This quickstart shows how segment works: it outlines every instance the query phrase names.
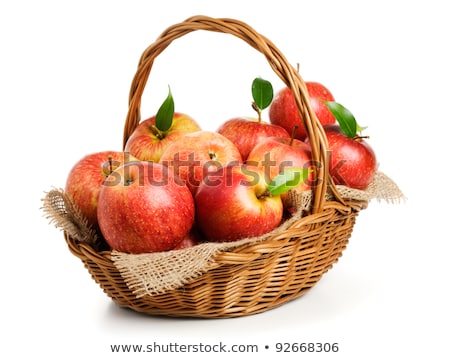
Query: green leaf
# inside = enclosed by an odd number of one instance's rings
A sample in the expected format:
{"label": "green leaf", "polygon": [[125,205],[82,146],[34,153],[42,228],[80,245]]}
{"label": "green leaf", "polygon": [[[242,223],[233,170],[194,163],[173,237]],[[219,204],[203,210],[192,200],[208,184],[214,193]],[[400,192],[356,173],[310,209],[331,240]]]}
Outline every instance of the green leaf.
{"label": "green leaf", "polygon": [[268,107],[272,101],[274,94],[273,88],[270,82],[261,78],[255,78],[252,84],[252,94],[254,102],[259,109],[262,110]]}
{"label": "green leaf", "polygon": [[156,128],[163,132],[167,131],[171,128],[174,114],[174,101],[169,85],[169,92],[167,97],[162,104],[159,109],[156,115],[155,122]]}
{"label": "green leaf", "polygon": [[357,133],[358,127],[356,120],[352,113],[346,108],[342,105],[336,102],[328,101],[324,101],[324,102],[332,113],[336,119],[343,133],[347,136],[351,138],[355,137]]}
{"label": "green leaf", "polygon": [[270,182],[267,190],[270,194],[275,195],[280,195],[297,186],[301,184],[306,180],[308,176],[311,171],[309,169],[299,168],[286,168],[283,172],[279,174]]}

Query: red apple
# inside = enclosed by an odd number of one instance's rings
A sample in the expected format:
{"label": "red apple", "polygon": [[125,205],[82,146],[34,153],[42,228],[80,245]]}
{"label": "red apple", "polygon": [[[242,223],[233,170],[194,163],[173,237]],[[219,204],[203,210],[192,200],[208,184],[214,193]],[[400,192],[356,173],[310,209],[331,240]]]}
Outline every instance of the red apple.
{"label": "red apple", "polygon": [[281,126],[275,125],[256,119],[245,117],[239,117],[228,120],[218,128],[217,132],[223,135],[233,142],[239,150],[244,161],[246,160],[248,155],[255,145],[267,137],[279,137],[290,138],[290,134],[283,128]]}
{"label": "red apple", "polygon": [[[312,165],[311,150],[309,145],[299,140],[275,137],[269,137],[255,146],[247,158],[246,164],[255,165],[262,168],[269,182],[274,179],[277,175],[281,173],[287,168],[300,168],[309,169]],[[296,190],[302,191],[311,189],[313,177],[312,171],[308,179],[297,186]]]}
{"label": "red apple", "polygon": [[188,115],[180,113],[174,113],[172,124],[168,131],[164,132],[157,129],[155,124],[156,116],[154,116],[143,121],[138,125],[129,138],[126,143],[125,150],[129,152],[139,160],[146,161],[158,162],[162,154],[166,147],[181,137],[185,134],[200,131],[201,129],[198,123]]}
{"label": "red apple", "polygon": [[146,162],[131,162],[118,168],[106,179],[99,196],[98,211],[98,219],[101,231],[106,241],[111,248],[119,251],[134,254],[167,251],[175,248],[189,232],[193,225],[195,215],[193,198],[188,188],[169,169],[158,163]]}
{"label": "red apple", "polygon": [[283,212],[283,205],[279,195],[272,195],[267,192],[268,186],[263,170],[257,167],[243,164],[225,167],[210,176],[200,184],[195,198],[196,212],[196,221],[199,229],[209,241],[221,242],[234,241],[249,237],[253,237],[265,234],[276,228],[281,223]]}
{"label": "red apple", "polygon": [[[291,133],[297,124],[298,128],[296,134],[296,138],[300,140],[305,140],[307,134],[296,105],[294,97],[290,88],[285,87],[276,94],[269,109],[269,118],[271,123],[281,126]],[[305,82],[308,92],[311,106],[315,113],[319,121],[323,125],[333,124],[337,121],[328,108],[323,102],[323,100],[330,101],[334,101],[334,97],[328,89],[320,83],[314,82]]]}
{"label": "red apple", "polygon": [[137,161],[137,159],[125,152],[107,151],[100,152],[89,154],[80,159],[72,168],[68,176],[65,187],[65,192],[72,200],[76,206],[87,220],[89,225],[94,229],[98,229],[97,213],[98,197],[104,181],[109,175],[114,170],[121,165],[131,161]]}
{"label": "red apple", "polygon": [[231,163],[237,164],[242,162],[241,156],[236,146],[230,140],[218,133],[209,131],[200,131],[189,134],[183,136],[166,148],[160,159],[160,163],[172,169],[179,178],[184,181],[193,194],[195,194],[205,175]]}
{"label": "red apple", "polygon": [[330,173],[336,185],[344,185],[353,188],[362,190],[366,189],[372,180],[377,167],[376,155],[370,145],[362,138],[358,136],[351,138],[343,134],[343,133],[338,125],[328,125],[324,127],[330,153]]}
{"label": "red apple", "polygon": [[202,241],[197,231],[193,229],[186,235],[183,239],[174,249],[175,250],[180,250],[196,246],[197,245]]}

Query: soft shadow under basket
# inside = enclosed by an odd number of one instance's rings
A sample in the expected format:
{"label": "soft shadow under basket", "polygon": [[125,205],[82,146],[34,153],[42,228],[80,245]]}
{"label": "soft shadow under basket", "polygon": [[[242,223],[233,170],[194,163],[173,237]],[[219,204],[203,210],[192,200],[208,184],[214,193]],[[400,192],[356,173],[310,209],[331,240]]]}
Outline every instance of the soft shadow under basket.
{"label": "soft shadow under basket", "polygon": [[232,19],[216,19],[203,16],[195,16],[166,29],[155,42],[143,52],[130,90],[129,109],[124,129],[124,144],[140,121],[140,104],[143,91],[155,59],[172,41],[193,31],[200,30],[231,34],[245,42],[263,54],[274,71],[293,92],[298,109],[302,115],[311,145],[313,162],[325,164],[317,167],[316,176],[317,185],[312,189],[312,204],[308,214],[292,222],[283,230],[270,235],[263,240],[246,244],[214,254],[208,269],[193,280],[178,287],[159,294],[137,295],[122,276],[113,259],[111,251],[97,251],[89,245],[73,238],[65,230],[65,237],[70,251],[82,261],[94,279],[111,299],[120,306],[148,314],[155,315],[204,317],[238,317],[263,312],[299,297],[311,289],[339,258],[346,247],[358,213],[368,205],[366,200],[345,200],[340,197],[327,171],[327,144],[323,130],[310,107],[306,87],[296,69],[291,66],[273,43],[246,24]]}

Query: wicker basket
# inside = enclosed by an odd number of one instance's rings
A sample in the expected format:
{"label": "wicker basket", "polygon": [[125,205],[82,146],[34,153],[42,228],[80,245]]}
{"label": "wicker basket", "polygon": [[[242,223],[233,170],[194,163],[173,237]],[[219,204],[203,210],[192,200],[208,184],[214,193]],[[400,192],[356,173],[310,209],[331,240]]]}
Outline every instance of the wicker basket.
{"label": "wicker basket", "polygon": [[[179,288],[158,295],[137,297],[129,288],[111,259],[111,251],[96,252],[91,246],[79,242],[65,233],[65,237],[70,250],[76,256],[81,259],[93,278],[118,305],[140,312],[155,315],[204,317],[237,317],[263,312],[303,295],[317,283],[324,273],[328,271],[341,255],[349,240],[358,212],[367,206],[366,201],[346,201],[341,198],[328,174],[327,143],[323,130],[310,106],[305,84],[297,72],[271,42],[246,24],[232,19],[218,19],[201,16],[196,16],[166,29],[155,42],[144,51],[131,87],[129,101],[129,110],[124,129],[123,145],[140,122],[140,105],[143,92],[155,58],[174,40],[193,31],[202,30],[231,34],[243,40],[263,54],[274,71],[286,85],[292,89],[298,108],[302,115],[311,145],[313,161],[324,164],[316,168],[316,185],[313,190],[313,202],[311,213],[295,222],[283,232],[275,234],[262,241],[217,254],[212,268],[193,281]],[[324,199],[327,190],[334,193],[334,200]]]}

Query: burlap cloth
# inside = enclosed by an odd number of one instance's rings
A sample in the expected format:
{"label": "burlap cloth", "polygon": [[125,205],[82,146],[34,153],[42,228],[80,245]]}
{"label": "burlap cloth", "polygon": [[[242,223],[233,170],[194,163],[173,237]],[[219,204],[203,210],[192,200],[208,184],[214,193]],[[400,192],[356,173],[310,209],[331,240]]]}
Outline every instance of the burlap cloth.
{"label": "burlap cloth", "polygon": [[[112,250],[111,255],[112,260],[130,289],[139,297],[160,294],[179,287],[197,278],[209,269],[214,266],[214,257],[217,253],[262,240],[290,226],[292,222],[298,220],[311,206],[312,193],[310,191],[299,193],[292,192],[289,198],[297,209],[295,214],[270,233],[259,237],[249,238],[230,243],[216,243],[206,242],[187,249],[164,252],[134,255]],[[86,243],[100,250],[104,244],[102,239],[96,230],[88,227],[86,221],[70,200],[61,189],[51,189],[43,199],[43,209],[52,224],[69,234],[73,239]],[[387,176],[381,172],[377,172],[372,183],[364,191],[352,189],[344,186],[337,186],[338,191],[342,198],[369,202],[373,199],[390,203],[400,202],[404,199],[404,195],[396,184]]]}

